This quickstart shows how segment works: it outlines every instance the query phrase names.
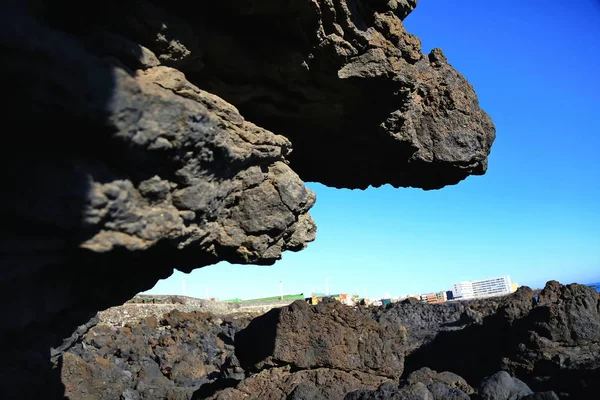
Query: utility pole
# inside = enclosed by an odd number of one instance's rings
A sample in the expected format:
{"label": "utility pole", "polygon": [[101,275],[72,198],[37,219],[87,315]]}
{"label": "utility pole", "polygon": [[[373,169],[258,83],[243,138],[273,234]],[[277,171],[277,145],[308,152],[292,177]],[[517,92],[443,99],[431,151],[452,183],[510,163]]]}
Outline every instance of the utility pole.
{"label": "utility pole", "polygon": [[280,287],[280,299],[283,300],[283,288],[282,281],[279,281]]}

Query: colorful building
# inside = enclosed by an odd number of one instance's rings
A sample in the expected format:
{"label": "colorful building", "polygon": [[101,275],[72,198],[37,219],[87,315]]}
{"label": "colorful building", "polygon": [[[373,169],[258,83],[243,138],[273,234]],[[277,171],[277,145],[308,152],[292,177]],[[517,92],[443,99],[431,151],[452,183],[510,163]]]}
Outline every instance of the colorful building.
{"label": "colorful building", "polygon": [[421,301],[428,304],[434,304],[443,303],[447,301],[447,295],[445,291],[439,291],[441,292],[430,293],[421,295],[420,298]]}

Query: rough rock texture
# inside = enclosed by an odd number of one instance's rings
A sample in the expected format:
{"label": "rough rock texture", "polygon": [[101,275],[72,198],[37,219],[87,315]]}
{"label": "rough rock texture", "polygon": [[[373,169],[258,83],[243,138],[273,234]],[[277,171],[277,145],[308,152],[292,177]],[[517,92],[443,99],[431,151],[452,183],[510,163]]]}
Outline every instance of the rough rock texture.
{"label": "rough rock texture", "polygon": [[[465,303],[454,319],[449,316],[447,305],[419,308],[417,304],[406,303],[374,312],[369,319],[364,311],[352,309],[337,302],[329,302],[314,306],[296,302],[282,309],[275,309],[250,321],[251,315],[217,317],[210,313],[174,311],[159,319],[148,317],[141,322],[123,327],[100,324],[85,332],[97,319],[85,325],[65,346],[72,346],[62,360],[62,377],[71,398],[116,398],[135,399],[163,397],[185,399],[235,400],[240,399],[373,399],[482,400],[582,398],[595,398],[598,390],[598,342],[594,328],[597,318],[599,295],[582,285],[562,285],[550,281],[542,291],[536,292],[524,287],[506,298]],[[423,344],[416,348],[404,345],[412,332],[402,326],[400,316],[417,327],[426,319],[436,322],[436,307],[442,320],[460,320],[468,311],[476,309],[487,316],[453,326],[450,331],[432,322],[433,339],[415,330]],[[404,376],[398,379],[404,366],[394,367],[405,354],[407,360]],[[425,367],[416,368],[419,362],[426,363],[441,372]],[[107,380],[115,384],[106,387]]]}
{"label": "rough rock texture", "polygon": [[473,394],[474,390],[463,378],[451,372],[445,371],[439,373],[426,367],[425,367],[409,374],[405,381],[409,384],[412,384],[420,382],[426,385],[430,391],[435,391],[438,385],[440,384],[450,389],[459,391],[467,395]]}
{"label": "rough rock texture", "polygon": [[526,382],[535,392],[553,390],[561,397],[565,394],[576,396],[587,396],[600,390],[600,295],[592,288],[578,284],[562,285],[555,281],[549,281],[536,299],[536,305],[527,316],[523,318],[520,339],[513,354],[508,358],[504,359],[502,367]]}
{"label": "rough rock texture", "polygon": [[540,392],[532,394],[522,397],[523,400],[559,400],[559,397],[552,391],[548,391],[544,392]]}
{"label": "rough rock texture", "polygon": [[[278,360],[271,356],[270,363],[262,362],[260,368],[240,363],[234,353],[234,340],[237,354],[247,354],[262,344],[251,339],[262,326],[261,334],[273,328],[265,319],[274,314],[275,310],[254,319],[250,327],[251,314],[216,315],[204,312],[187,313],[175,310],[159,318],[152,316],[121,326],[113,326],[103,321],[75,341],[62,358],[61,379],[66,388],[66,395],[73,400],[90,398],[109,399],[152,399],[157,398],[194,399],[210,398],[222,400],[255,397],[262,399],[342,399],[348,392],[360,389],[374,389],[386,382],[393,382],[402,372],[401,364],[399,371],[389,371],[389,357],[381,353],[384,348],[392,355],[398,352],[390,344],[392,338],[366,340],[383,332],[388,336],[394,335],[403,341],[402,331],[380,329],[377,323],[336,302],[317,307],[298,302],[280,311],[283,316],[276,334],[282,340],[290,339],[291,321],[308,323],[315,328],[324,328],[310,338],[313,347],[302,350],[300,342],[288,342],[297,352],[318,355],[311,358],[302,354],[290,363],[282,360],[291,356],[286,350]],[[353,365],[343,365],[353,358],[360,359]],[[365,339],[358,349],[352,343]],[[118,307],[119,312],[126,312],[124,308]],[[386,372],[394,377],[380,375]],[[317,317],[311,313],[318,309]],[[340,337],[348,343],[340,343]]]}
{"label": "rough rock texture", "polygon": [[569,395],[578,398],[585,398],[598,390],[600,371],[600,298],[597,292],[591,288],[579,284],[563,285],[551,280],[539,294],[526,287],[520,288],[515,294],[505,297],[500,303],[496,313],[484,317],[480,323],[472,323],[459,330],[439,332],[434,339],[407,355],[405,368],[407,372],[426,366],[438,370],[452,371],[465,378],[470,384],[475,385],[484,378],[500,370],[504,370],[523,381],[535,392],[554,391],[560,397]]}
{"label": "rough rock texture", "polygon": [[63,355],[61,377],[66,389],[65,395],[72,400],[93,398],[110,400],[122,398],[127,400],[168,398],[173,399],[190,399],[201,385],[209,384],[226,372],[233,356],[233,339],[236,332],[244,328],[249,322],[252,316],[240,315],[220,317],[213,314],[200,312],[186,313],[175,310],[158,319],[152,316],[122,327],[116,327],[102,323],[93,328]]}
{"label": "rough rock texture", "polygon": [[[190,25],[203,52],[204,68],[200,71],[190,71],[193,80],[237,106],[247,118],[292,140],[296,150],[290,157],[293,169],[306,181],[317,181],[335,187],[362,188],[390,183],[395,186],[411,186],[432,189],[459,182],[470,174],[483,174],[487,167],[487,159],[494,137],[494,128],[489,116],[480,109],[474,90],[464,77],[453,69],[440,49],[435,49],[428,55],[422,54],[419,39],[405,31],[402,21],[416,6],[416,0],[389,1],[373,0],[309,0],[286,2],[267,0],[250,0],[242,8],[236,0],[226,0],[199,7],[197,13],[209,16],[200,22],[176,1],[168,3],[168,9]],[[141,42],[152,49],[151,42]]]}
{"label": "rough rock texture", "polygon": [[348,393],[343,400],[472,400],[509,400],[532,399],[554,399],[558,398],[554,392],[545,392],[533,393],[525,383],[516,378],[512,377],[505,371],[500,371],[484,379],[477,390],[468,385],[462,377],[449,372],[438,373],[428,368],[423,368],[410,374],[407,379],[398,386],[387,382],[375,390],[362,389]]}
{"label": "rough rock texture", "polygon": [[410,400],[470,400],[469,395],[474,393],[474,389],[466,383],[464,379],[457,375],[449,372],[444,372],[438,373],[428,368],[422,368],[422,369],[412,372],[400,386],[387,383],[382,384],[377,390],[359,390],[349,393],[344,400],[377,400],[381,399]]}
{"label": "rough rock texture", "polygon": [[292,371],[290,366],[266,369],[240,382],[235,388],[226,389],[209,398],[213,400],[227,400],[250,399],[256,398],[262,400],[342,400],[347,393],[359,389],[373,389],[385,382],[390,380],[380,376],[368,374],[356,371],[348,372],[335,369],[323,368],[296,371]]}
{"label": "rough rock texture", "polygon": [[403,327],[399,325],[381,324],[359,314],[341,303],[334,301],[311,306],[302,301],[296,301],[289,306],[274,310],[253,320],[248,327],[236,335],[236,355],[245,369],[256,370],[283,365],[289,365],[296,369],[327,368],[345,371],[355,371],[393,378],[400,378],[403,370],[404,347],[406,339]]}
{"label": "rough rock texture", "polygon": [[[289,306],[273,310],[253,320],[247,327],[235,335],[235,355],[248,376],[233,387],[216,392],[212,398],[216,400],[232,400],[245,398],[276,399],[322,399],[341,400],[349,392],[361,389],[375,389],[385,382],[396,382],[402,373],[405,336],[402,326],[383,325],[336,301],[328,302],[313,306],[301,301],[296,301]],[[199,390],[197,396],[210,394]]]}
{"label": "rough rock texture", "polygon": [[483,380],[478,390],[479,397],[483,400],[518,400],[533,393],[529,387],[523,382],[516,378],[512,377],[505,371],[500,371],[495,374]]}
{"label": "rough rock texture", "polygon": [[[0,301],[6,305],[5,323],[0,326],[0,339],[12,343],[11,369],[0,371],[0,388],[23,386],[26,393],[14,388],[20,397],[48,395],[58,380],[56,371],[48,371],[50,351],[99,310],[122,302],[170,274],[176,268],[187,271],[223,260],[238,263],[272,264],[286,250],[302,250],[315,236],[315,226],[307,212],[316,199],[299,178],[338,187],[361,188],[386,184],[432,189],[454,184],[472,174],[484,174],[495,131],[489,117],[480,108],[473,88],[447,61],[439,48],[423,56],[418,39],[406,32],[401,21],[417,5],[415,0],[304,0],[284,2],[269,0],[198,2],[144,0],[89,2],[84,10],[73,0],[2,1],[0,17],[1,83],[10,100],[0,113],[5,126],[15,127],[5,146],[0,146],[2,245],[0,277]],[[41,377],[39,390],[29,382],[31,376]]]}
{"label": "rough rock texture", "polygon": [[[129,76],[124,69],[107,65],[105,73],[114,75],[118,88],[106,111],[110,117],[104,132],[99,134],[98,147],[106,146],[107,153],[98,152],[95,159],[62,159],[56,170],[42,155],[22,167],[32,174],[30,191],[45,191],[45,196],[31,201],[29,193],[16,190],[19,182],[9,182],[9,189],[15,195],[3,209],[7,217],[7,231],[14,229],[14,242],[19,244],[19,223],[26,217],[54,226],[58,212],[63,212],[64,238],[59,227],[50,235],[60,234],[56,239],[38,237],[39,251],[56,252],[59,259],[47,266],[43,257],[32,258],[30,267],[40,274],[49,274],[54,286],[52,290],[41,290],[51,282],[39,282],[41,292],[49,302],[45,309],[30,304],[25,311],[14,308],[10,317],[15,323],[4,328],[20,329],[33,321],[43,321],[49,314],[68,311],[84,293],[100,305],[131,292],[131,277],[145,273],[145,263],[156,266],[151,271],[165,277],[175,264],[183,271],[220,260],[243,263],[271,263],[280,257],[283,249],[299,250],[314,237],[314,225],[307,212],[316,198],[283,161],[290,142],[244,121],[234,108],[216,97],[201,91],[187,82],[181,73],[166,67],[157,67]],[[52,272],[75,260],[80,263],[92,285],[75,285],[78,274],[67,277]],[[2,285],[17,285],[31,277],[23,272],[3,277]],[[100,276],[112,270],[119,275],[118,281],[107,282],[111,290],[106,291]],[[19,248],[11,250],[10,262],[20,263]],[[63,180],[69,182],[68,191],[57,191],[53,188]],[[23,303],[41,301],[40,297],[29,297],[23,292]],[[79,244],[74,248],[68,247],[67,239]],[[134,290],[144,288],[134,283]],[[68,206],[67,200],[78,205]],[[20,251],[35,251],[30,247]],[[12,264],[13,272],[19,264]]]}
{"label": "rough rock texture", "polygon": [[494,314],[502,301],[498,298],[489,298],[487,299],[444,303],[438,304],[425,304],[419,301],[407,300],[397,303],[390,307],[367,308],[360,311],[383,324],[393,324],[402,326],[406,329],[408,346],[406,348],[407,354],[416,349],[433,341],[440,332],[454,331],[462,329],[473,323],[482,323],[484,317]]}

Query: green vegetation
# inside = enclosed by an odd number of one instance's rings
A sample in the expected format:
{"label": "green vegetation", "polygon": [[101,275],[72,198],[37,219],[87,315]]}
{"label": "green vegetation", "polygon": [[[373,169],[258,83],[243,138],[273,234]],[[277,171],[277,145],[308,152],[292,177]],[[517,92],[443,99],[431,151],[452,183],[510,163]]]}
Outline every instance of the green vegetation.
{"label": "green vegetation", "polygon": [[267,301],[286,300],[302,300],[305,298],[303,293],[298,294],[284,295],[283,298],[280,296],[276,296],[260,298],[243,300],[238,298],[223,301],[223,302],[236,303],[259,302]]}

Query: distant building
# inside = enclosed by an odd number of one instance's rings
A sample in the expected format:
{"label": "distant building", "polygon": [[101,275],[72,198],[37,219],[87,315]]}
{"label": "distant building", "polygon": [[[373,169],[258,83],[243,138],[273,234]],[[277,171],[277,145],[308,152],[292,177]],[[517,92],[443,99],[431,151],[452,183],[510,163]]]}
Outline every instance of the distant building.
{"label": "distant building", "polygon": [[434,304],[443,303],[447,301],[447,295],[445,291],[442,291],[434,293],[424,294],[420,296],[421,301],[428,304]]}
{"label": "distant building", "polygon": [[454,299],[469,299],[503,295],[513,293],[513,288],[509,275],[505,276],[481,280],[475,281],[466,281],[455,283],[452,289]]}
{"label": "distant building", "polygon": [[511,293],[515,292],[518,288],[519,287],[518,283],[514,282],[512,282],[511,285]]}
{"label": "distant building", "polygon": [[454,299],[464,299],[475,298],[472,282],[464,281],[453,284],[452,289]]}

